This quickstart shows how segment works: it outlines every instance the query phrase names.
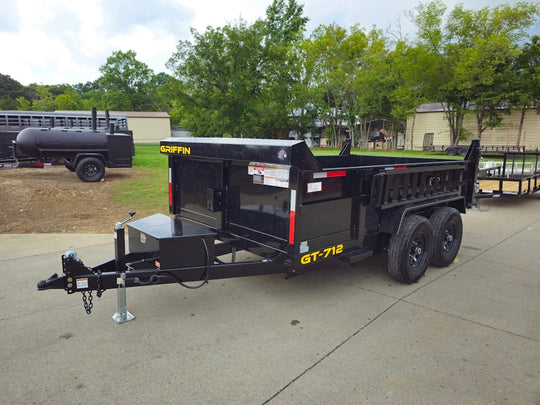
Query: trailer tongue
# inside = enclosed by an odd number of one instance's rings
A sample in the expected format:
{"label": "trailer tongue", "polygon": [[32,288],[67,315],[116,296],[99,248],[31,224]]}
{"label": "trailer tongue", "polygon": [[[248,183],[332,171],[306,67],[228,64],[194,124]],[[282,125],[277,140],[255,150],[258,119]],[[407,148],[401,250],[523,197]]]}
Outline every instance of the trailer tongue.
{"label": "trailer tongue", "polygon": [[[377,253],[388,251],[388,270],[400,282],[411,283],[422,277],[428,265],[447,266],[453,261],[460,247],[462,230],[460,214],[472,205],[480,145],[474,140],[464,161],[351,155],[347,144],[339,155],[315,157],[303,141],[211,138],[169,138],[161,142],[160,152],[169,155],[169,215],[158,214],[132,221],[134,213],[125,221],[115,225],[115,258],[92,267],[86,266],[74,251],[68,251],[62,257],[63,273],[38,282],[38,289],[64,289],[69,294],[82,291],[86,312],[91,313],[93,292],[99,297],[107,289],[117,288],[119,306],[112,319],[122,323],[132,318],[125,306],[125,288],[171,283],[178,283],[189,288],[197,288],[214,279],[281,273],[290,276],[304,272],[315,263],[338,257],[352,264]],[[250,252],[257,259],[239,260],[237,254],[241,249]],[[129,248],[126,252],[125,223]]]}

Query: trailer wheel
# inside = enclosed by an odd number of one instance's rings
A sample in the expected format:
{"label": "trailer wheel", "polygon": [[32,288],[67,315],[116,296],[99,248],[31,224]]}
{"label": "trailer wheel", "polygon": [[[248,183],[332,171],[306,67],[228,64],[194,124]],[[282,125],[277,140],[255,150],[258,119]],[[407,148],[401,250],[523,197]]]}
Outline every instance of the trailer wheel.
{"label": "trailer wheel", "polygon": [[389,245],[388,256],[388,269],[393,278],[401,282],[410,284],[421,278],[427,269],[430,259],[433,243],[433,229],[430,221],[423,217],[418,215],[410,215],[404,219],[398,234],[394,234],[391,238]]}
{"label": "trailer wheel", "polygon": [[451,264],[457,255],[461,244],[463,227],[460,213],[456,209],[449,207],[440,207],[430,216],[430,221],[432,225],[434,233],[434,246],[431,260],[431,264],[440,267],[445,267]]}
{"label": "trailer wheel", "polygon": [[99,158],[88,157],[83,159],[77,164],[76,171],[78,176],[82,181],[87,182],[96,182],[100,181],[103,177],[105,172],[104,164]]}

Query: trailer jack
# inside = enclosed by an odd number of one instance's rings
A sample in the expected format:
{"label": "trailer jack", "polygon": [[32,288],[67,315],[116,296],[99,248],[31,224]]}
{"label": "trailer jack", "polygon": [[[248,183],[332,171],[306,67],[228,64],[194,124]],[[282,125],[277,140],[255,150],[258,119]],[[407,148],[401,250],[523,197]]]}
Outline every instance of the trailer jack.
{"label": "trailer jack", "polygon": [[126,292],[125,282],[126,274],[122,273],[121,277],[118,277],[117,281],[118,285],[117,290],[117,312],[110,314],[111,318],[117,323],[124,323],[133,320],[135,317],[128,310],[127,312]]}
{"label": "trailer jack", "polygon": [[[110,314],[111,318],[117,323],[124,323],[133,320],[135,317],[127,309],[127,298],[125,282],[126,278],[126,273],[123,271],[117,279],[117,312]],[[125,231],[123,227],[124,224],[132,220],[135,214],[135,211],[129,211],[129,218],[121,222],[117,222],[115,225],[115,262],[117,266],[121,265],[120,259],[125,258]]]}

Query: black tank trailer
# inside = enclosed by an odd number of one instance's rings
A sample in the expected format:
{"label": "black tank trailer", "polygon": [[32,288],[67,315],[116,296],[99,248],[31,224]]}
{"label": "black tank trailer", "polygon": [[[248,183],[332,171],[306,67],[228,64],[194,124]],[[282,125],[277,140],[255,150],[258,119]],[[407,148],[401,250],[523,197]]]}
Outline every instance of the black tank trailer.
{"label": "black tank trailer", "polygon": [[101,180],[105,173],[105,168],[124,168],[132,166],[132,156],[134,156],[134,148],[132,131],[126,129],[116,130],[112,123],[108,128],[100,129],[96,128],[95,108],[92,112],[92,129],[70,128],[27,128],[20,131],[14,143],[17,153],[33,157],[40,160],[55,158],[62,158],[66,167],[71,171],[75,171],[81,180],[87,182],[96,182]]}
{"label": "black tank trailer", "polygon": [[95,115],[95,119],[91,113],[73,112],[74,111],[59,112],[15,111],[0,111],[0,166],[13,167],[29,166],[42,167],[46,163],[54,164],[59,160],[55,158],[49,159],[44,159],[38,162],[36,158],[25,155],[20,152],[16,153],[15,149],[13,144],[19,132],[24,129],[29,127],[44,128],[51,128],[55,127],[87,129],[92,128],[93,119],[97,120],[97,128],[104,129],[108,129],[112,123],[116,130],[127,130],[127,118],[122,114],[111,114],[107,111],[102,115]]}
{"label": "black tank trailer", "polygon": [[[449,160],[352,155],[349,144],[336,156],[314,156],[304,141],[208,138],[170,138],[160,142],[161,153],[168,154],[170,216],[157,214],[130,222],[127,226],[129,249],[127,253],[124,226],[132,217],[115,225],[115,258],[91,267],[86,266],[73,250],[62,255],[63,273],[38,282],[38,290],[63,289],[69,294],[81,292],[87,313],[92,310],[92,291],[100,296],[105,289],[118,289],[118,311],[113,317],[118,323],[131,319],[125,304],[125,288],[175,283],[194,289],[214,279],[280,273],[291,276],[306,272],[313,264],[339,257],[352,265],[377,253],[387,253],[390,276],[403,283],[413,283],[423,276],[429,264],[444,267],[452,263],[460,248],[463,227],[460,214],[472,206],[479,159],[479,141],[473,141],[464,160]],[[242,261],[237,254],[242,249],[257,255],[258,259]],[[186,282],[198,282],[195,286]]]}

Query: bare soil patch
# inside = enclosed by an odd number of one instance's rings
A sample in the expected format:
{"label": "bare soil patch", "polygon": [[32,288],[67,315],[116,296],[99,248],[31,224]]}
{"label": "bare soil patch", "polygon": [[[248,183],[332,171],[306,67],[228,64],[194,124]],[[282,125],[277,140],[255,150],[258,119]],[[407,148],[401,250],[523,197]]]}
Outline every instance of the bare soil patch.
{"label": "bare soil patch", "polygon": [[[128,218],[128,210],[136,210],[136,207],[129,207],[113,202],[113,187],[116,182],[125,182],[137,174],[138,168],[107,170],[103,181],[96,183],[85,183],[79,180],[76,174],[61,166],[48,166],[42,169],[30,168],[0,168],[0,233],[112,233],[116,222]],[[139,219],[145,213],[136,212]]]}

